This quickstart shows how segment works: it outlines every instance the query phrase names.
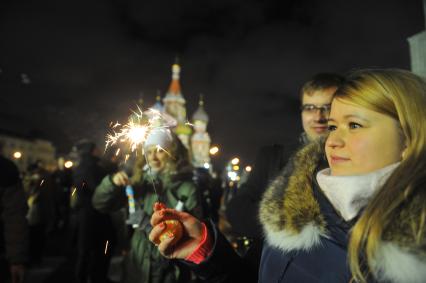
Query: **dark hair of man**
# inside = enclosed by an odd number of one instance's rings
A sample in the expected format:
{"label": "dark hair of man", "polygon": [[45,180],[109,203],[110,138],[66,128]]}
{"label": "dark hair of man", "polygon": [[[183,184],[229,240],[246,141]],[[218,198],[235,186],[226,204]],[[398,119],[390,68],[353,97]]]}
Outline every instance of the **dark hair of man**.
{"label": "dark hair of man", "polygon": [[303,85],[300,92],[300,101],[304,100],[303,99],[303,95],[305,94],[310,95],[314,92],[318,90],[322,90],[327,89],[333,87],[339,87],[344,81],[344,77],[338,74],[332,73],[319,73],[314,76]]}

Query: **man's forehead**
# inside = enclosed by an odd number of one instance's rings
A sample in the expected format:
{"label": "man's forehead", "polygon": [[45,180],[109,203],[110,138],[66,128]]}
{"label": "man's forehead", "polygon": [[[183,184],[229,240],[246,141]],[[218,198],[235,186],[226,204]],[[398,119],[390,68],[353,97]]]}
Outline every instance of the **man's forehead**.
{"label": "man's forehead", "polygon": [[318,105],[331,104],[336,88],[328,88],[326,89],[316,90],[309,93],[304,93],[303,95],[303,99],[302,103],[305,104],[313,104]]}

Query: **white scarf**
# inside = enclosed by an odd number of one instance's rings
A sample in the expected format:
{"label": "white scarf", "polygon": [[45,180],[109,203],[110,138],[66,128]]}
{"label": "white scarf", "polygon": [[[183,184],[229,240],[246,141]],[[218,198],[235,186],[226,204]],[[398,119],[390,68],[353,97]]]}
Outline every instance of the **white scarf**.
{"label": "white scarf", "polygon": [[398,162],[373,172],[364,175],[342,176],[330,176],[331,172],[330,168],[324,169],[318,172],[316,178],[321,189],[334,207],[347,222],[357,216],[360,210],[367,205],[368,202],[374,193],[381,188],[381,187],[400,163]]}

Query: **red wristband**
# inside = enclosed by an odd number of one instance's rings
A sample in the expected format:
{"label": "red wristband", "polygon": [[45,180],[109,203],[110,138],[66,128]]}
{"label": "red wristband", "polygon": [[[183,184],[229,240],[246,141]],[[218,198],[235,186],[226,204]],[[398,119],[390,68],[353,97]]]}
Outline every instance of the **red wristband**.
{"label": "red wristband", "polygon": [[184,259],[186,260],[196,264],[200,264],[203,261],[211,254],[212,248],[212,243],[211,238],[209,235],[206,225],[202,223],[203,228],[202,235],[202,239],[201,241],[193,252],[187,257]]}

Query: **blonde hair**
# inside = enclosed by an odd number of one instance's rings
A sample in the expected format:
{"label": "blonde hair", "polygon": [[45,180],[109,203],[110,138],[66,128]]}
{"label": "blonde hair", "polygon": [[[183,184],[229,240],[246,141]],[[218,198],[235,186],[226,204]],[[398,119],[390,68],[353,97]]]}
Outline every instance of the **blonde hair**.
{"label": "blonde hair", "polygon": [[[426,128],[425,124],[426,118],[426,84],[421,78],[408,71],[396,69],[368,69],[355,71],[348,76],[346,81],[338,90],[335,95],[335,99],[341,99],[389,116],[399,121],[406,147],[403,158],[400,164],[387,181],[366,207],[353,229],[349,242],[348,253],[350,267],[355,280],[364,283],[371,274],[375,253],[381,240],[385,240],[385,230],[398,215],[402,206],[410,201],[414,195],[421,194],[423,201],[419,213],[424,217],[426,213],[426,194],[420,185],[426,181]],[[412,223],[413,239],[420,239],[419,235],[426,232],[424,223]]]}
{"label": "blonde hair", "polygon": [[[192,167],[189,160],[189,156],[188,151],[177,136],[178,135],[172,134],[173,142],[171,148],[167,150],[169,156],[164,169],[160,174],[167,174],[171,176],[176,175],[185,171],[192,170]],[[142,182],[144,173],[143,169],[146,163],[145,156],[139,155],[135,163],[133,170],[134,174],[132,177],[132,183],[137,184]]]}

